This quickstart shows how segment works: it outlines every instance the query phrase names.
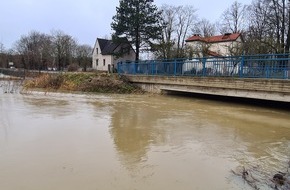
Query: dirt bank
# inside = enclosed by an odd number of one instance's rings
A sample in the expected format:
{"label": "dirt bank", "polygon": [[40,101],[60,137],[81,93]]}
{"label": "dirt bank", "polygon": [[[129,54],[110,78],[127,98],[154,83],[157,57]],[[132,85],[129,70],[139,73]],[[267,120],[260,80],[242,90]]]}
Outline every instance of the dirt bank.
{"label": "dirt bank", "polygon": [[51,90],[79,91],[87,92],[110,93],[144,93],[141,89],[131,83],[124,77],[115,74],[99,73],[64,73],[60,74],[44,74],[32,79],[26,80],[24,86],[25,89],[37,88],[41,88]]}

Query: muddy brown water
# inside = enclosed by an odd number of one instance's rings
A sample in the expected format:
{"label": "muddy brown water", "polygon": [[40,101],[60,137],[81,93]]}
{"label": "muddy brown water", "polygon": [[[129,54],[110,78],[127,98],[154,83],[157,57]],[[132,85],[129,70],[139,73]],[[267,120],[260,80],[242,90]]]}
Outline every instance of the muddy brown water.
{"label": "muddy brown water", "polygon": [[137,190],[174,190],[253,189],[239,177],[235,175],[230,171],[242,166],[254,168],[258,171],[256,177],[260,179],[257,185],[262,189],[271,189],[266,183],[271,174],[280,171],[285,171],[285,167],[290,157],[290,112],[283,110],[196,99],[192,98],[142,95],[92,95],[32,92],[27,94],[11,93],[4,93],[0,92],[0,189],[7,190]]}

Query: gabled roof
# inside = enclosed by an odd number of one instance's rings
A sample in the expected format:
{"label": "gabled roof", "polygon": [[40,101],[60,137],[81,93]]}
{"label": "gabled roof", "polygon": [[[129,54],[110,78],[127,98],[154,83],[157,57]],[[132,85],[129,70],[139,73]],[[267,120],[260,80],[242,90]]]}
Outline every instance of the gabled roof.
{"label": "gabled roof", "polygon": [[186,39],[186,42],[195,41],[202,41],[205,39],[200,36],[201,35],[196,34],[190,37],[191,38]]}
{"label": "gabled roof", "polygon": [[212,43],[225,42],[232,41],[236,41],[241,35],[241,33],[225,33],[227,34],[214,36],[208,37],[202,37],[198,35],[194,35],[186,40],[186,42],[201,41],[201,42]]}
{"label": "gabled roof", "polygon": [[101,54],[104,55],[113,55],[115,53],[119,53],[115,51],[119,46],[126,47],[131,47],[131,46],[128,41],[127,39],[123,39],[122,42],[114,42],[111,40],[104,39],[98,38],[97,39],[98,43],[100,47]]}

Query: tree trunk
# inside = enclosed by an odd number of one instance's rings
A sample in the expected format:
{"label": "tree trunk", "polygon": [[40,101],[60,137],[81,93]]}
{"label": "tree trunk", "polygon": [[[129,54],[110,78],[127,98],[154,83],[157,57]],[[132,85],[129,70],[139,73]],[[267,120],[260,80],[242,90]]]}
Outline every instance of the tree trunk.
{"label": "tree trunk", "polygon": [[135,44],[136,48],[136,54],[135,61],[139,61],[139,56],[140,48],[139,31],[140,30],[136,29],[136,40]]}
{"label": "tree trunk", "polygon": [[288,18],[289,16],[288,21],[288,30],[286,42],[285,49],[285,53],[289,53],[290,43],[290,7],[288,7]]}

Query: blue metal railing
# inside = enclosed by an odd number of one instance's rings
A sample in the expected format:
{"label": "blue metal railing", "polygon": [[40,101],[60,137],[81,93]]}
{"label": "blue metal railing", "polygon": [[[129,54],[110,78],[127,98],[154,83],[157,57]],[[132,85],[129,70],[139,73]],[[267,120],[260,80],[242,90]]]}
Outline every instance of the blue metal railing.
{"label": "blue metal railing", "polygon": [[266,54],[264,55],[246,55],[240,56],[218,57],[209,57],[185,59],[161,60],[149,60],[134,62],[119,62],[117,65],[118,74],[146,75],[182,76],[189,76],[212,77],[228,77],[251,78],[265,78],[290,79],[290,54]]}

